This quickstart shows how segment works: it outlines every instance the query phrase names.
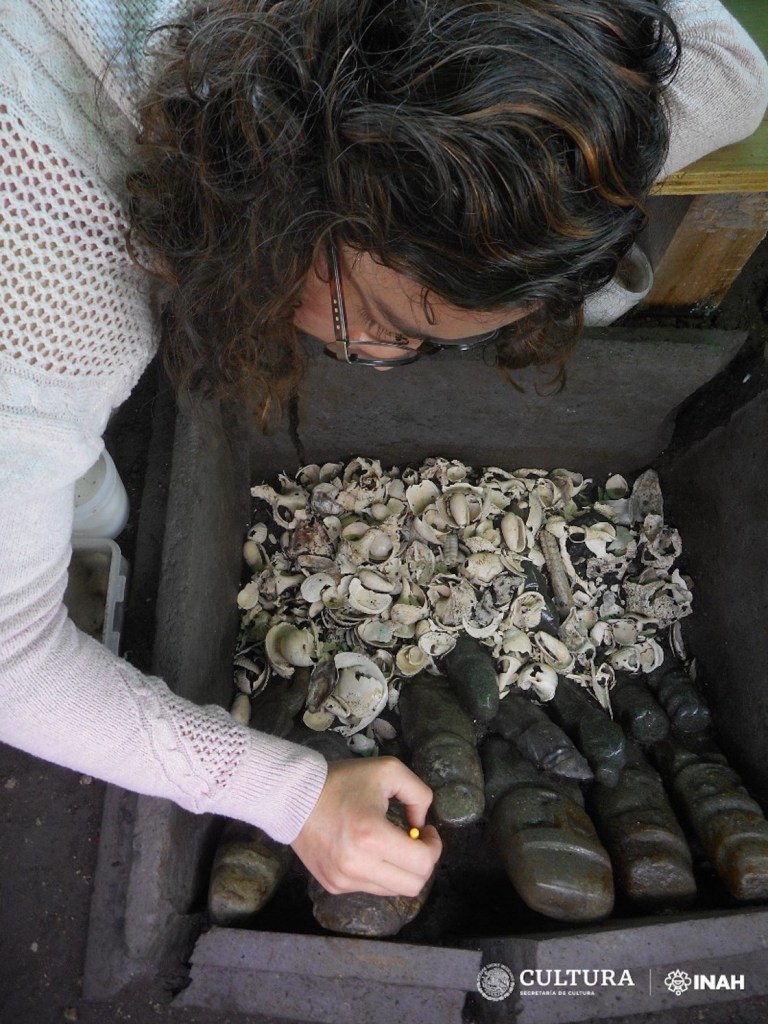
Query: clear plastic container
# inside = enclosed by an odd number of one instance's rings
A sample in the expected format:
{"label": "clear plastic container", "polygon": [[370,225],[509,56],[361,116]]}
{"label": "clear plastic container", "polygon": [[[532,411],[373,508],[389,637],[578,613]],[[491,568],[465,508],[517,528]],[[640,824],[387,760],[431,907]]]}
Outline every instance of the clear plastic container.
{"label": "clear plastic container", "polygon": [[73,550],[64,602],[73,621],[85,633],[100,641],[115,654],[119,654],[129,566],[120,549],[113,540],[105,538],[73,538]]}
{"label": "clear plastic container", "polygon": [[129,504],[126,490],[109,453],[104,449],[96,463],[75,484],[73,537],[90,537],[115,538],[125,526],[129,516]]}

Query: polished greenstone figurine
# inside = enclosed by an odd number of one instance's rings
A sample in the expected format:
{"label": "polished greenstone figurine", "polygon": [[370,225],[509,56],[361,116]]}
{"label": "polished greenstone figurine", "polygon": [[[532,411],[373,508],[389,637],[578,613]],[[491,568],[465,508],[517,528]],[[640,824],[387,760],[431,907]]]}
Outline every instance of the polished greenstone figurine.
{"label": "polished greenstone figurine", "polygon": [[646,910],[669,910],[689,905],[696,896],[696,885],[692,870],[692,858],[685,836],[676,818],[660,777],[647,760],[637,742],[630,739],[627,743],[627,762],[616,785],[609,787],[598,783],[589,790],[587,805],[598,832],[611,857],[617,887],[638,906]]}
{"label": "polished greenstone figurine", "polygon": [[581,781],[592,780],[593,774],[588,763],[563,730],[550,719],[546,710],[520,691],[511,691],[501,703],[498,713],[489,725],[489,730],[500,735],[515,746],[518,752],[532,762],[535,767],[552,774]]}
{"label": "polished greenstone figurine", "polygon": [[442,659],[445,673],[460,703],[473,719],[481,723],[487,723],[494,717],[499,708],[499,693],[495,663],[488,649],[477,640],[463,633],[457,640],[455,647]]}
{"label": "polished greenstone figurine", "polygon": [[212,923],[221,926],[240,927],[248,925],[273,895],[286,873],[293,857],[290,847],[277,843],[259,828],[229,819],[225,824],[219,840],[211,872],[208,894],[208,910]]}
{"label": "polished greenstone figurine", "polygon": [[478,820],[483,814],[485,802],[482,767],[476,747],[476,727],[473,720],[460,704],[449,683],[444,677],[421,673],[404,682],[398,702],[403,736],[411,754],[410,767],[434,792],[431,814],[437,825],[462,826]]}
{"label": "polished greenstone figurine", "polygon": [[489,736],[483,744],[482,751],[492,842],[518,895],[531,908],[546,916],[560,921],[577,922],[595,921],[607,916],[613,908],[614,894],[611,862],[584,808],[580,789],[577,783],[553,778],[539,771],[500,736]]}
{"label": "polished greenstone figurine", "polygon": [[648,686],[645,677],[638,679],[617,671],[615,687],[611,690],[611,703],[614,714],[623,727],[626,733],[645,746],[649,745],[664,739],[670,728],[669,718]]}
{"label": "polished greenstone figurine", "polygon": [[551,714],[574,741],[587,760],[597,781],[604,786],[613,786],[617,784],[626,759],[625,748],[626,739],[623,729],[576,683],[560,675],[554,696],[547,706]]}
{"label": "polished greenstone figurine", "polygon": [[694,734],[707,730],[712,722],[709,709],[701,696],[693,685],[685,670],[677,663],[666,661],[660,668],[648,676],[648,683],[655,693],[657,699],[666,712],[674,729],[683,734]]}
{"label": "polished greenstone figurine", "polygon": [[768,823],[759,806],[745,789],[738,775],[729,765],[724,755],[705,733],[685,738],[671,736],[653,748],[653,756],[664,780],[676,799],[688,823],[705,849],[717,872],[731,894],[739,900],[768,899]]}

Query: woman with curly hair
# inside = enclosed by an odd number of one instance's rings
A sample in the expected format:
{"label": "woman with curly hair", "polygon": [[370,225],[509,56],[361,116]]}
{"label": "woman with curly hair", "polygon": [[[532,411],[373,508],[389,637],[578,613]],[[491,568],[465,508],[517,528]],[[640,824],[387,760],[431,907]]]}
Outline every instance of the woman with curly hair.
{"label": "woman with curly hair", "polygon": [[[329,891],[418,893],[440,853],[440,838],[428,825],[417,844],[384,818],[389,797],[400,797],[412,824],[423,827],[432,794],[403,764],[389,757],[327,764],[315,753],[239,726],[221,708],[194,706],[77,631],[61,604],[69,561],[74,481],[98,458],[109,411],[126,397],[158,347],[148,295],[151,277],[162,281],[169,323],[158,344],[176,390],[249,399],[265,422],[295,393],[303,371],[303,344],[323,345],[340,361],[393,368],[436,346],[492,345],[503,373],[528,364],[561,366],[578,332],[584,299],[608,283],[644,221],[644,202],[654,180],[755,129],[766,106],[766,65],[756,46],[717,0],[216,0],[201,4],[69,0],[65,5],[24,0],[0,23],[3,172],[0,496],[0,737],[32,754],[190,809],[241,819],[288,843]],[[571,333],[550,328],[571,318]]]}

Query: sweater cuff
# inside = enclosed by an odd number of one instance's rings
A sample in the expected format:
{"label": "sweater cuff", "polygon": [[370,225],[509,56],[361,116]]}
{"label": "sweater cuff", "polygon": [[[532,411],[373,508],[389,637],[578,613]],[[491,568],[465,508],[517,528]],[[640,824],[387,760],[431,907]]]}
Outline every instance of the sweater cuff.
{"label": "sweater cuff", "polygon": [[326,780],[328,765],[323,755],[299,745],[248,728],[248,743],[236,769],[216,802],[215,813],[247,822],[262,829],[277,842],[289,844],[296,838],[316,804]]}

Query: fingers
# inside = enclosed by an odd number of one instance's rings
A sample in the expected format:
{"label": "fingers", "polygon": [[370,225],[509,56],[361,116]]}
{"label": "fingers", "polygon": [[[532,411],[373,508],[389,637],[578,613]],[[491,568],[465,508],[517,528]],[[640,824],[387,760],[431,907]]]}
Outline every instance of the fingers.
{"label": "fingers", "polygon": [[[331,893],[360,891],[380,895],[417,896],[431,874],[442,850],[442,844],[435,827],[423,825],[432,796],[431,790],[401,762],[393,758],[377,758],[370,760],[341,761],[331,765],[325,787],[317,805],[292,845],[295,852],[318,881]],[[389,800],[394,797],[404,804],[408,821],[422,830],[417,841],[386,818]]]}
{"label": "fingers", "polygon": [[390,774],[388,778],[389,786],[387,793],[388,798],[395,798],[404,806],[408,823],[421,828],[424,824],[427,812],[432,801],[433,795],[431,789],[414,773],[400,761],[394,758],[379,758],[380,763],[390,762],[386,766],[389,770]]}

